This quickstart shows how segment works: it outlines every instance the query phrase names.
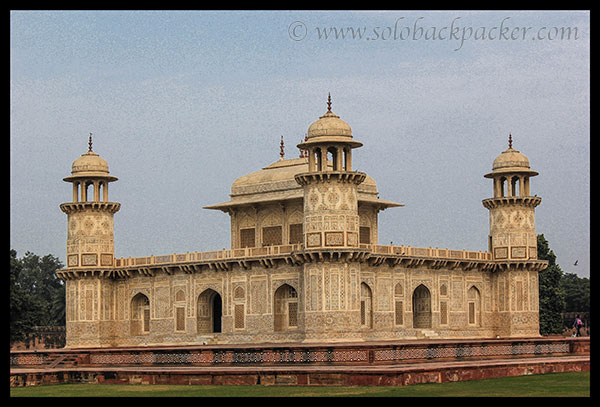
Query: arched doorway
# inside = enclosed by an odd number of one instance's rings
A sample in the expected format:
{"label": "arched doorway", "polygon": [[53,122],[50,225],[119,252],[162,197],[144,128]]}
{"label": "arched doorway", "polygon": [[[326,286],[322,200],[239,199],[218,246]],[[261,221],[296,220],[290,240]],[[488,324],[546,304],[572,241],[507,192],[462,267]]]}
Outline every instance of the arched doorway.
{"label": "arched doorway", "polygon": [[211,289],[208,289],[199,295],[197,303],[197,331],[200,334],[215,333],[220,333],[222,330],[222,299],[219,293]]}
{"label": "arched doorway", "polygon": [[421,284],[414,290],[412,298],[413,312],[413,328],[431,328],[431,295],[429,290],[425,286]]}
{"label": "arched doorway", "polygon": [[372,292],[370,288],[364,281],[361,285],[360,310],[361,314],[361,326],[364,328],[372,328]]}
{"label": "arched doorway", "polygon": [[132,336],[149,333],[150,329],[150,305],[148,297],[142,293],[138,293],[131,299],[130,322],[130,332]]}
{"label": "arched doorway", "polygon": [[291,286],[287,284],[283,284],[275,291],[274,298],[274,331],[284,331],[298,327],[298,298],[297,291]]}

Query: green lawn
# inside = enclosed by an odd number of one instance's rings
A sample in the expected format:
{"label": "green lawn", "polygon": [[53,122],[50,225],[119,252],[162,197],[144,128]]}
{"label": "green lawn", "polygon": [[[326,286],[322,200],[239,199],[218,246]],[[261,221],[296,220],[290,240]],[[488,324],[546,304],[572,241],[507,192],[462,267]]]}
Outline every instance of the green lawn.
{"label": "green lawn", "polygon": [[504,396],[517,397],[590,397],[590,372],[571,372],[512,377],[475,381],[434,384],[424,384],[399,387],[379,386],[329,387],[272,386],[201,386],[179,385],[128,385],[106,384],[69,384],[11,388],[9,393],[13,397],[80,397],[129,397],[246,397],[325,397],[344,396],[357,397],[362,396],[407,397],[500,397]]}

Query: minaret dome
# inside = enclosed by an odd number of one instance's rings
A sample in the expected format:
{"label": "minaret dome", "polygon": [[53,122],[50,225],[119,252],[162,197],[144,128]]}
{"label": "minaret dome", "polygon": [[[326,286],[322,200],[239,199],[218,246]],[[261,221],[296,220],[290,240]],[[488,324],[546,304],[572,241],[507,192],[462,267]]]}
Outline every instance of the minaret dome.
{"label": "minaret dome", "polygon": [[297,145],[299,149],[308,151],[309,165],[309,172],[327,171],[327,153],[331,154],[333,166],[333,171],[351,171],[351,150],[362,146],[362,143],[353,139],[351,126],[331,111],[331,97],[329,93],[328,98],[328,108],[327,112],[309,126],[306,139],[304,142]]}

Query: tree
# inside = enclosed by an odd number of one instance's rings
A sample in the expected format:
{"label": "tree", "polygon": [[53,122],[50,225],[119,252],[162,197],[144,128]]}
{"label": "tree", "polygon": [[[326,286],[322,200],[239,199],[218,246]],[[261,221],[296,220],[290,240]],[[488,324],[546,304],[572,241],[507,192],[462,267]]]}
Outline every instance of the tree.
{"label": "tree", "polygon": [[31,295],[23,288],[20,280],[22,276],[23,267],[21,262],[16,257],[16,251],[10,249],[10,279],[9,284],[10,298],[9,302],[10,314],[10,326],[9,324],[11,342],[24,340],[27,334],[35,324],[35,322],[38,318],[37,312],[38,310]]}
{"label": "tree", "polygon": [[42,258],[28,251],[23,258],[18,259],[16,251],[10,249],[10,333],[11,343],[17,341],[24,340],[27,335],[32,332],[34,326],[59,325],[65,325],[65,290],[64,283],[56,277],[56,271],[64,266],[55,256],[47,255]]}
{"label": "tree", "polygon": [[560,267],[556,264],[556,256],[550,248],[548,243],[543,234],[537,235],[538,258],[542,260],[548,260],[548,267],[539,272],[539,307],[540,333],[543,335],[563,333],[564,328],[561,313],[564,312],[565,304],[565,295],[560,283],[562,278],[563,272]]}
{"label": "tree", "polygon": [[[38,322],[39,326],[64,324],[64,282],[56,277],[56,271],[62,268],[63,265],[58,258],[49,254],[41,258],[30,252],[26,252],[24,256],[21,260],[24,271],[22,280],[25,288],[36,300],[40,302],[43,313]],[[60,308],[61,304],[56,304],[57,297],[62,298],[62,310]]]}
{"label": "tree", "polygon": [[562,277],[560,284],[561,289],[565,292],[565,307],[564,312],[590,312],[590,282],[589,278],[582,278],[573,273],[565,273]]}

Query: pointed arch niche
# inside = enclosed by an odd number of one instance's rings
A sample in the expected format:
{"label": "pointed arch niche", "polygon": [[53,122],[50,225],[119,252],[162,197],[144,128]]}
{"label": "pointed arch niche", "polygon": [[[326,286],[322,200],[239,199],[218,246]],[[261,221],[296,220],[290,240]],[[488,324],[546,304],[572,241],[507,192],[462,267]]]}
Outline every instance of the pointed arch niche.
{"label": "pointed arch niche", "polygon": [[468,321],[469,325],[480,327],[481,325],[481,297],[480,292],[474,285],[469,288],[467,295]]}
{"label": "pointed arch niche", "polygon": [[222,299],[220,294],[211,289],[207,289],[198,296],[197,305],[197,332],[200,334],[221,333],[222,329]]}
{"label": "pointed arch niche", "polygon": [[287,284],[283,284],[275,291],[273,304],[274,310],[274,331],[286,331],[298,328],[298,295],[296,290],[291,286]]}
{"label": "pointed arch niche", "polygon": [[148,334],[150,330],[150,302],[147,296],[141,293],[137,293],[131,300],[130,319],[130,332],[132,336]]}
{"label": "pointed arch niche", "polygon": [[431,311],[431,295],[429,289],[425,285],[421,284],[413,292],[412,300],[413,312],[413,327],[423,329],[431,328],[432,324]]}

